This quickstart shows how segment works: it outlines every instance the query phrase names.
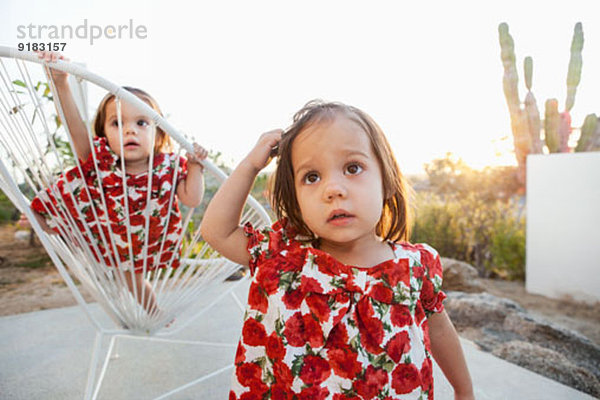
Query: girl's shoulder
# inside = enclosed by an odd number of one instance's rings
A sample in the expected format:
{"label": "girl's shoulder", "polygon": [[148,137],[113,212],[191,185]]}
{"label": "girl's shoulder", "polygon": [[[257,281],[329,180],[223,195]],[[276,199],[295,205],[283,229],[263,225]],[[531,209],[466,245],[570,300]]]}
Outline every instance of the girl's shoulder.
{"label": "girl's shoulder", "polygon": [[264,241],[268,242],[275,241],[281,241],[286,242],[302,240],[302,237],[298,235],[297,230],[290,224],[286,218],[276,221],[270,225],[254,226],[249,222],[245,223],[244,230],[247,237],[254,237],[259,241]]}
{"label": "girl's shoulder", "polygon": [[414,244],[409,242],[393,242],[394,247],[397,258],[408,258],[413,260],[416,265],[425,267],[426,269],[441,270],[441,261],[440,256],[436,249],[426,243],[418,243]]}
{"label": "girl's shoulder", "polygon": [[103,152],[111,153],[116,155],[109,145],[106,137],[95,137],[97,136],[93,137],[92,142],[93,147],[96,154]]}
{"label": "girl's shoulder", "polygon": [[248,239],[247,246],[247,250],[250,255],[250,269],[252,273],[259,264],[267,260],[280,255],[284,255],[289,259],[293,259],[298,263],[302,257],[300,253],[304,253],[310,246],[298,240],[299,236],[294,228],[288,223],[287,219],[277,220],[273,225],[255,226],[248,222],[244,225],[244,233]]}
{"label": "girl's shoulder", "polygon": [[439,254],[435,248],[426,243],[416,243],[414,244],[409,242],[403,241],[396,242],[391,242],[395,248],[401,252],[414,253],[424,254],[427,253],[434,257],[439,256]]}

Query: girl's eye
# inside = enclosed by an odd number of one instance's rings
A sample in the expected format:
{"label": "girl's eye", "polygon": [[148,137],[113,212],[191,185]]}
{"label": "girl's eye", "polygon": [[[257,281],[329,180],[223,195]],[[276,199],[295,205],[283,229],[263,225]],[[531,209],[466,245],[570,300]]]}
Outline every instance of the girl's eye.
{"label": "girl's eye", "polygon": [[345,172],[349,175],[356,175],[363,171],[363,168],[358,164],[352,163],[354,164],[349,164],[346,168]]}
{"label": "girl's eye", "polygon": [[140,120],[137,122],[138,126],[147,126],[148,124],[149,123],[145,120]]}
{"label": "girl's eye", "polygon": [[112,121],[111,125],[117,127],[118,125],[118,120],[113,120],[115,121]]}
{"label": "girl's eye", "polygon": [[319,175],[317,173],[313,172],[309,172],[304,176],[303,181],[306,184],[313,184],[319,181],[320,179]]}

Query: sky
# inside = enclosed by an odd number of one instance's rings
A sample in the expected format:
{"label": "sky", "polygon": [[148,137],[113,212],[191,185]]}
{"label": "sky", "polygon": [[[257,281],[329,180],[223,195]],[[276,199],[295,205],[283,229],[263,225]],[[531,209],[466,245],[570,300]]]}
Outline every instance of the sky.
{"label": "sky", "polygon": [[533,57],[533,91],[541,111],[547,98],[558,98],[560,109],[564,107],[570,45],[575,22],[582,21],[584,34],[583,71],[572,114],[573,126],[580,126],[586,114],[600,112],[600,26],[593,1],[438,1],[416,2],[384,1],[332,1],[236,0],[187,2],[179,1],[79,1],[3,0],[0,6],[0,45],[16,46],[20,43],[41,41],[36,38],[18,38],[18,26],[39,25],[96,25],[101,26],[130,24],[146,28],[146,38],[99,39],[90,44],[90,39],[66,39],[65,53],[71,60],[84,63],[90,71],[118,84],[143,88],[155,97],[172,124],[210,150],[222,152],[224,160],[234,166],[253,148],[261,132],[290,125],[293,114],[312,98],[340,101],[359,107],[371,115],[385,132],[404,173],[421,173],[425,164],[450,152],[474,167],[514,164],[509,115],[502,89],[502,69],[497,24],[507,22],[515,43],[521,100],[526,96],[521,70],[524,56]]}

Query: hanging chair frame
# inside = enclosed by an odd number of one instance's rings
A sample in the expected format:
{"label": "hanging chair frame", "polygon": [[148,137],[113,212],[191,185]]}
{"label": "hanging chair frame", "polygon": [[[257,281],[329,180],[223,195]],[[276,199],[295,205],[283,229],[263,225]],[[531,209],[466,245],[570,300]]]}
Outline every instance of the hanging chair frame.
{"label": "hanging chair frame", "polygon": [[[37,221],[27,199],[17,185],[4,162],[0,158],[0,188],[20,211],[26,215],[52,261],[80,307],[96,331],[95,340],[89,367],[84,399],[96,399],[98,395],[110,361],[115,357],[117,340],[121,338],[129,338],[171,343],[191,344],[218,347],[235,348],[236,344],[178,340],[169,338],[184,329],[227,296],[232,296],[242,312],[246,309],[233,291],[248,280],[245,278],[231,285],[208,304],[183,323],[165,330],[154,332],[134,332],[125,328],[105,328],[91,311],[62,260],[70,255],[60,251],[59,239],[47,234]],[[12,59],[26,66],[25,62],[40,64],[45,67],[63,71],[73,76],[80,82],[84,80],[108,91],[117,98],[130,104],[138,111],[151,120],[178,143],[186,151],[193,152],[193,145],[163,117],[136,96],[125,89],[97,75],[78,65],[61,61],[50,63],[40,60],[36,53],[22,52],[10,47],[0,46],[0,62],[4,59]],[[163,399],[213,377],[233,367],[229,365],[161,395],[156,399]],[[257,200],[249,196],[246,203],[264,224],[270,224],[269,216]],[[220,185],[227,178],[226,174],[207,159],[202,162],[206,171],[217,179]],[[103,362],[101,356],[103,343],[110,338]],[[103,307],[107,314],[118,324],[110,309]],[[57,108],[64,122],[64,117],[62,108],[58,102]],[[47,73],[49,83],[53,86],[52,77]],[[103,366],[97,371],[101,362]],[[85,120],[89,121],[86,113]]]}

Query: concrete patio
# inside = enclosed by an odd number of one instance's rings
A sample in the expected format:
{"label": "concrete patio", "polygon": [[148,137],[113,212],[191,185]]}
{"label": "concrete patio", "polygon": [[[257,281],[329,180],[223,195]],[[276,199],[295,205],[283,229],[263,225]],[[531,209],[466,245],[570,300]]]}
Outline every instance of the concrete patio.
{"label": "concrete patio", "polygon": [[[7,400],[20,399],[68,400],[83,398],[95,335],[95,330],[79,307],[67,307],[4,317],[0,317],[0,398]],[[229,366],[233,360],[236,343],[240,333],[242,314],[233,297],[229,296],[206,314],[172,338],[184,341],[202,341],[222,343],[224,347],[217,347],[187,343],[174,343],[128,337],[120,337],[117,341],[118,358],[110,360],[98,399],[153,399],[208,373]],[[594,398],[590,396],[478,350],[473,343],[463,340],[463,345],[475,386],[476,398],[480,400],[519,399],[573,400]],[[169,399],[228,399],[231,368],[213,377],[169,397]],[[436,399],[447,400],[453,399],[451,388],[436,365],[435,371]],[[93,313],[109,327],[111,323],[100,308],[94,304],[91,308]],[[234,291],[240,299],[245,299],[248,285],[245,283]],[[108,340],[102,346],[107,349]]]}

